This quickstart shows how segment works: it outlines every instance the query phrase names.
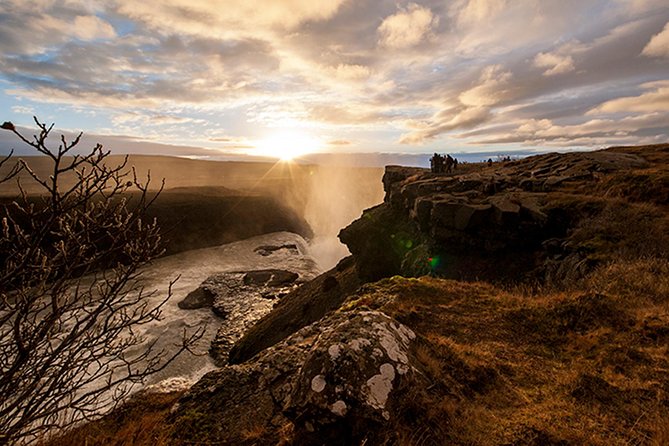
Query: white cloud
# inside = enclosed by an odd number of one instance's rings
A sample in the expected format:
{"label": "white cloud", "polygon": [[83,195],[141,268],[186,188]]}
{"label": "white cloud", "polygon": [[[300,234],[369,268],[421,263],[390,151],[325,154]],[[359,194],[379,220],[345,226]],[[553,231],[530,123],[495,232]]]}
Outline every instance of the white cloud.
{"label": "white cloud", "polygon": [[438,26],[438,17],[435,17],[430,9],[411,3],[407,8],[401,10],[395,14],[385,18],[378,29],[379,39],[379,43],[383,46],[391,48],[407,48],[417,45],[431,36],[433,27]]}
{"label": "white cloud", "polygon": [[91,16],[77,15],[73,20],[64,18],[59,18],[54,16],[44,15],[38,21],[41,28],[57,35],[70,36],[82,40],[109,39],[116,37],[116,33],[114,29],[110,24],[96,16]]}
{"label": "white cloud", "polygon": [[[661,138],[669,129],[667,124],[668,113],[650,113],[637,116],[631,116],[620,119],[604,119],[598,118],[587,120],[579,124],[565,125],[558,124],[548,119],[529,119],[518,122],[515,129],[504,129],[500,131],[493,130],[486,133],[486,139],[475,141],[479,144],[510,143],[517,143],[533,146],[597,146],[621,144],[649,144],[667,141]],[[643,136],[644,131],[652,131],[651,136]]]}
{"label": "white cloud", "polygon": [[503,11],[507,6],[507,0],[461,0],[454,3],[454,8],[455,14],[460,25],[467,25],[479,23],[485,20],[487,20]]}
{"label": "white cloud", "polygon": [[337,78],[348,80],[356,80],[365,79],[369,77],[371,73],[370,68],[366,66],[354,64],[339,64],[333,71]]}
{"label": "white cloud", "polygon": [[253,34],[260,34],[271,29],[290,30],[305,22],[326,20],[336,13],[345,0],[271,0],[227,0],[223,2],[212,0],[146,0],[139,2],[135,0],[117,0],[119,12],[128,16],[142,21],[155,28],[166,31],[208,36],[226,36],[244,31]]}
{"label": "white cloud", "polygon": [[638,96],[626,97],[618,98],[607,101],[596,107],[588,112],[589,115],[600,113],[614,113],[618,112],[635,113],[664,112],[669,112],[669,80],[641,84],[641,87],[649,91],[645,92]]}
{"label": "white cloud", "polygon": [[112,119],[112,121],[116,126],[139,125],[159,126],[192,123],[204,123],[205,121],[200,119],[196,119],[174,115],[149,113],[129,112],[116,115]]}
{"label": "white cloud", "polygon": [[31,107],[25,106],[21,106],[17,105],[10,108],[13,113],[30,115],[34,115],[35,113],[34,109]]}
{"label": "white cloud", "polygon": [[110,24],[96,16],[76,16],[72,28],[72,35],[82,40],[105,39],[110,39],[116,37],[116,33],[114,29]]}
{"label": "white cloud", "polygon": [[509,90],[506,88],[512,76],[511,72],[503,70],[502,65],[496,64],[485,67],[481,74],[478,85],[463,92],[459,96],[459,100],[463,105],[477,107],[494,105],[498,103],[509,95]]}
{"label": "white cloud", "polygon": [[534,66],[547,69],[543,73],[544,76],[550,76],[567,73],[575,70],[573,56],[563,54],[546,52],[538,53],[534,60]]}
{"label": "white cloud", "polygon": [[653,36],[646,46],[643,48],[642,54],[649,57],[665,57],[669,58],[669,21],[664,27],[664,29],[659,33]]}
{"label": "white cloud", "polygon": [[[402,135],[399,142],[402,144],[407,144],[411,145],[422,144],[427,140],[432,139],[443,133],[457,129],[464,129],[473,127],[482,123],[488,120],[490,116],[490,112],[488,108],[484,107],[472,107],[463,109],[451,114],[442,112],[438,113],[434,120],[423,129]],[[408,123],[416,127],[420,127],[415,123]]]}

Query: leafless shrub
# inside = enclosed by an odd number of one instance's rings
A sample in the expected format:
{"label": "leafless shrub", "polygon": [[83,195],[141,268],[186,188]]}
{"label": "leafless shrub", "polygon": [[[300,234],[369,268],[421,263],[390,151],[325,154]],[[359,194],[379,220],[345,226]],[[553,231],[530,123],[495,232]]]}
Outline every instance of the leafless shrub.
{"label": "leafless shrub", "polygon": [[[145,341],[137,331],[138,327],[159,320],[162,306],[171,295],[171,290],[154,306],[146,299],[154,292],[146,292],[140,284],[141,268],[163,251],[156,221],[145,222],[145,212],[157,195],[147,194],[150,178],[143,184],[134,171],[127,168],[127,158],[121,165],[109,167],[105,162],[109,153],[98,144],[86,155],[73,154],[82,134],[70,142],[62,135],[58,149],[47,148],[47,139],[52,129],[34,118],[40,132],[31,140],[25,137],[9,122],[1,126],[51,160],[53,169],[49,178],[42,178],[22,160],[0,181],[6,181],[22,170],[43,189],[43,195],[28,197],[19,183],[20,197],[4,208],[0,238],[0,444],[28,443],[54,428],[62,428],[112,409],[128,395],[133,385],[164,368],[177,356],[190,348],[203,335],[203,329],[184,335],[175,355],[140,345]],[[62,186],[65,175],[76,178],[74,185]],[[125,194],[132,191],[139,196],[128,202]]]}

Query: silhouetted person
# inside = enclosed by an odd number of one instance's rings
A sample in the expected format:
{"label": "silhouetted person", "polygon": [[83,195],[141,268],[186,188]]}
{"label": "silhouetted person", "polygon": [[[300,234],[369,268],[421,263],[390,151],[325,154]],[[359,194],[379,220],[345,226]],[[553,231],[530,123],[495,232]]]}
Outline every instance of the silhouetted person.
{"label": "silhouetted person", "polygon": [[453,161],[453,170],[457,170],[458,165],[458,161],[457,158],[454,158]]}
{"label": "silhouetted person", "polygon": [[432,173],[442,173],[444,169],[443,164],[444,166],[444,160],[443,156],[442,156],[437,153],[436,152],[430,160],[431,164],[431,169]]}
{"label": "silhouetted person", "polygon": [[446,171],[447,173],[451,173],[453,168],[454,160],[450,155],[446,155]]}
{"label": "silhouetted person", "polygon": [[492,158],[489,158],[487,162],[488,167],[491,167],[493,163],[493,162]]}

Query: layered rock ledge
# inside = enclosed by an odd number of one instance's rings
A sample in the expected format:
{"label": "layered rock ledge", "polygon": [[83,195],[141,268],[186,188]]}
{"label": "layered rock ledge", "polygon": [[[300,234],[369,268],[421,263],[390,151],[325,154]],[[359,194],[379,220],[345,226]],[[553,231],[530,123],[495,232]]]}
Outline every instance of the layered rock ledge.
{"label": "layered rock ledge", "polygon": [[561,260],[575,254],[565,242],[570,232],[588,213],[592,214],[605,204],[595,198],[583,198],[582,192],[588,189],[595,190],[608,176],[648,167],[649,163],[638,155],[603,151],[587,153],[549,154],[467,170],[450,174],[435,174],[426,169],[388,166],[383,179],[386,194],[383,204],[366,211],[361,218],[340,232],[340,237],[355,257],[361,276],[371,280],[396,274],[413,276],[432,274],[444,277],[470,280],[475,278],[523,280],[531,276],[542,281],[549,272],[547,241]]}

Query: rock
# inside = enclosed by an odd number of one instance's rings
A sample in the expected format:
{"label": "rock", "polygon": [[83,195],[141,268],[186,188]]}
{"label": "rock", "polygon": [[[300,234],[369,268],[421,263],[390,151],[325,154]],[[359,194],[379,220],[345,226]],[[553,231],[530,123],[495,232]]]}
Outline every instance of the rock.
{"label": "rock", "polygon": [[433,174],[424,169],[389,166],[383,180],[386,193],[384,204],[364,211],[362,216],[340,232],[340,238],[354,256],[360,276],[365,281],[378,279],[396,274],[411,275],[424,271],[426,259],[440,259],[441,268],[435,269],[430,261],[430,273],[458,279],[472,279],[484,271],[500,270],[500,275],[515,276],[519,273],[538,274],[556,268],[544,268],[537,259],[544,259],[542,241],[552,238],[564,238],[568,231],[567,226],[584,217],[575,205],[571,215],[547,210],[564,207],[559,193],[591,188],[601,179],[603,173],[648,166],[646,161],[635,155],[605,151],[597,152],[537,155],[509,163],[496,163],[493,168],[450,175]]}
{"label": "rock", "polygon": [[416,369],[411,346],[415,335],[411,330],[380,312],[336,313],[300,330],[276,345],[267,349],[245,364],[226,367],[208,374],[189,390],[179,403],[174,415],[175,437],[189,440],[195,429],[208,426],[206,440],[211,443],[244,444],[245,435],[250,431],[264,432],[269,438],[260,444],[270,443],[279,429],[289,421],[294,425],[294,438],[297,444],[308,445],[335,444],[358,444],[365,439],[370,442],[390,428],[394,420],[393,406],[402,397],[404,388],[425,384]]}
{"label": "rock", "polygon": [[355,256],[358,273],[363,280],[370,281],[400,273],[402,260],[406,254],[424,243],[416,224],[405,216],[399,209],[384,204],[366,210],[361,218],[353,222],[339,233],[340,240],[348,246],[350,252]]}
{"label": "rock", "polygon": [[338,315],[326,323],[326,327],[310,350],[301,367],[300,372],[293,384],[285,413],[294,423],[298,438],[306,444],[333,444],[348,440],[354,444],[373,435],[375,429],[382,430],[392,418],[393,401],[400,396],[399,388],[407,382],[419,381],[410,347],[415,335],[411,330],[379,312],[362,312],[339,320]]}
{"label": "rock", "polygon": [[439,199],[433,202],[431,217],[434,225],[443,226],[450,228],[455,228],[455,220],[457,213],[461,206],[460,202],[447,198],[439,197]]}
{"label": "rock", "polygon": [[570,177],[560,176],[551,176],[544,181],[543,186],[543,190],[551,190],[558,186],[564,182],[570,179]]}
{"label": "rock", "polygon": [[299,277],[296,273],[284,270],[274,269],[269,269],[267,270],[259,270],[246,273],[243,278],[244,284],[249,285],[274,287],[286,285],[294,283]]}
{"label": "rock", "polygon": [[494,220],[498,225],[507,226],[512,226],[517,224],[520,218],[520,205],[514,201],[512,197],[508,195],[498,196],[490,197],[488,200],[493,207],[493,216]]}
{"label": "rock", "polygon": [[287,250],[293,254],[299,254],[299,250],[296,244],[285,244],[280,246],[267,245],[263,245],[255,248],[255,252],[262,256],[268,256],[279,250],[283,249]]}
{"label": "rock", "polygon": [[326,276],[322,284],[321,290],[324,292],[327,292],[333,289],[338,286],[338,282],[336,278],[332,276]]}
{"label": "rock", "polygon": [[454,217],[454,228],[461,231],[474,229],[474,228],[482,226],[487,222],[492,206],[485,204],[480,205],[474,204],[462,204],[457,210]]}
{"label": "rock", "polygon": [[425,230],[429,228],[430,217],[432,213],[433,201],[429,199],[420,198],[415,202],[411,217],[412,219],[417,222],[421,230]]}
{"label": "rock", "polygon": [[234,343],[253,325],[264,316],[271,311],[274,306],[274,300],[288,295],[296,286],[299,275],[290,271],[273,269],[242,272],[221,273],[211,276],[204,281],[200,287],[188,295],[179,305],[183,309],[185,305],[194,308],[201,308],[205,306],[211,306],[213,312],[227,321],[220,327],[211,343],[209,352],[218,365],[227,363],[227,356]]}
{"label": "rock", "polygon": [[386,166],[385,172],[382,180],[386,194],[384,201],[391,203],[395,196],[399,197],[399,192],[403,181],[412,176],[423,173],[426,173],[426,169],[415,168],[399,166]]}
{"label": "rock", "polygon": [[196,289],[188,294],[183,300],[178,303],[179,308],[188,310],[191,309],[196,309],[208,307],[211,307],[214,301],[215,295],[207,286],[201,286]]}
{"label": "rock", "polygon": [[[339,307],[346,297],[356,289],[361,284],[357,271],[356,265],[351,256],[341,260],[336,267],[295,289],[282,298],[270,313],[263,317],[247,330],[241,339],[237,340],[229,351],[229,362],[234,365],[248,360],[264,349],[277,343],[304,327],[318,320]],[[334,279],[336,286],[331,287]]]}

